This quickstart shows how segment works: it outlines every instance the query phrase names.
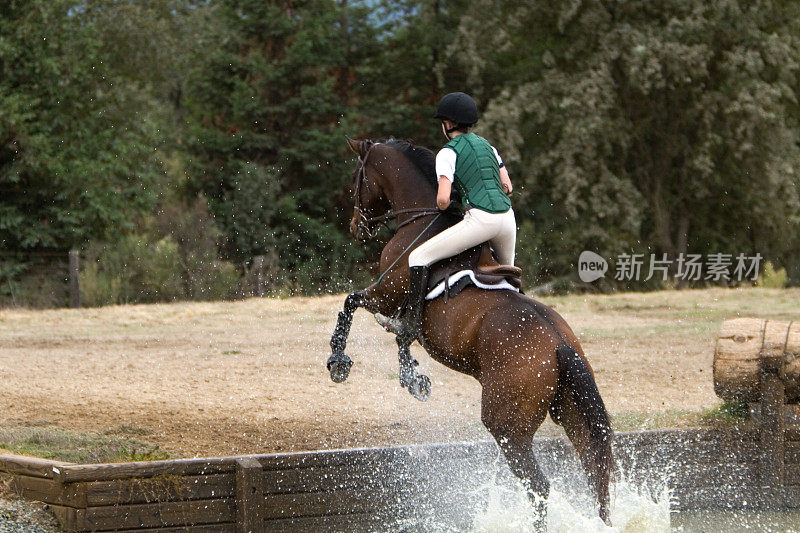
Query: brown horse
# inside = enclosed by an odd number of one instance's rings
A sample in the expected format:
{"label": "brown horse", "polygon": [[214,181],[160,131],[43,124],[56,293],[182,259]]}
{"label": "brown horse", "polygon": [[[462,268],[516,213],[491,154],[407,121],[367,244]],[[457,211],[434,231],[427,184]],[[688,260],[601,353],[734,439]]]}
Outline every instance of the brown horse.
{"label": "brown horse", "polygon": [[[453,298],[429,300],[426,306],[419,340],[433,359],[454,370],[473,376],[482,386],[481,419],[502,450],[512,471],[523,481],[537,509],[538,527],[544,527],[549,484],[532,453],[532,438],[549,411],[553,420],[562,426],[579,455],[597,499],[602,520],[609,521],[609,481],[615,469],[611,448],[612,433],[609,418],[578,340],[563,318],[550,308],[522,294],[508,290],[482,290],[470,286]],[[396,217],[399,229],[383,249],[379,266],[384,273],[376,284],[348,295],[330,343],[332,352],[327,365],[334,382],[346,380],[352,361],[343,353],[355,309],[362,307],[374,314],[394,315],[403,302],[408,281],[407,253],[421,242],[460,220],[457,212],[440,213],[435,209],[436,183],[432,151],[395,140],[382,143],[348,140],[351,149],[360,157],[354,176],[355,208],[350,227],[353,236],[362,241],[372,236],[372,225]],[[398,342],[400,350],[401,383],[420,399],[426,399],[431,385],[427,377],[418,374],[407,346]]]}

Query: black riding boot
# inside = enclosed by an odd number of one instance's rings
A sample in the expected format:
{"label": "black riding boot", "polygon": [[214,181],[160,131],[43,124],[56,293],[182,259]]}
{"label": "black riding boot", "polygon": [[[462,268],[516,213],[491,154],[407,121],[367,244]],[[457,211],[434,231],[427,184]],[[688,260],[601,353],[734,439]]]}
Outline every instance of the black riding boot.
{"label": "black riding boot", "polygon": [[400,339],[409,343],[413,342],[419,335],[422,319],[422,315],[424,307],[429,273],[429,267],[425,266],[415,266],[410,268],[410,277],[408,293],[402,309],[397,319],[400,327],[397,335]]}

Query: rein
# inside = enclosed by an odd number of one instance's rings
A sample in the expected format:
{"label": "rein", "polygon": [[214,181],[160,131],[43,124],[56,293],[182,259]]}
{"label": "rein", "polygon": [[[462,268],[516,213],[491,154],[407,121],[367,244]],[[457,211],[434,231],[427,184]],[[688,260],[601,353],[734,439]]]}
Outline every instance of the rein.
{"label": "rein", "polygon": [[389,220],[396,219],[401,215],[413,213],[408,219],[398,223],[397,229],[409,224],[414,221],[420,218],[431,215],[438,215],[441,211],[437,208],[408,208],[395,211],[391,210],[384,214],[372,217],[367,217],[362,211],[360,207],[361,188],[366,179],[366,165],[371,151],[374,145],[372,145],[367,150],[363,157],[359,156],[354,194],[355,198],[354,204],[354,210],[358,212],[359,217],[358,221],[358,225],[370,238],[374,238],[378,230],[370,230],[370,226],[376,223],[381,223],[385,225]]}
{"label": "rein", "polygon": [[398,223],[397,229],[411,223],[415,220],[422,217],[435,214],[439,214],[439,209],[435,208],[409,208],[396,211],[390,211],[383,215],[363,219],[366,224],[372,224],[376,222],[384,223],[390,220],[395,219],[400,215],[411,213],[416,213],[412,217],[402,222]]}
{"label": "rein", "polygon": [[436,215],[430,222],[403,251],[379,276],[376,284],[380,284],[385,276],[411,248],[433,225],[440,217],[442,213],[438,208],[409,208],[398,210],[391,210],[384,214],[368,218],[361,210],[361,188],[366,179],[366,165],[373,145],[368,148],[363,157],[359,156],[356,174],[354,210],[358,212],[358,227],[371,238],[375,237],[377,230],[370,230],[370,226],[376,223],[386,224],[389,220],[396,219],[401,215],[412,214],[408,219],[398,223],[397,230],[423,217]]}
{"label": "rein", "polygon": [[409,250],[422,236],[423,234],[427,232],[430,227],[438,220],[442,213],[437,213],[435,217],[422,231],[403,251],[395,260],[392,264],[388,266],[384,272],[379,275],[376,285],[379,285],[384,277],[398,262]]}

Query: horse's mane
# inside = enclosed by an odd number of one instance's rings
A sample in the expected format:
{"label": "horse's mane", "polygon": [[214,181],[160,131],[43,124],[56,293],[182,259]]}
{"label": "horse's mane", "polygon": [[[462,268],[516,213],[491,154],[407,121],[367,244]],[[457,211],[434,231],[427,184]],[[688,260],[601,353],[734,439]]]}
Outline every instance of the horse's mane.
{"label": "horse's mane", "polygon": [[391,138],[380,142],[397,150],[407,157],[415,166],[417,166],[423,175],[435,188],[438,186],[436,177],[435,166],[435,154],[429,149],[425,147],[413,144],[409,142]]}

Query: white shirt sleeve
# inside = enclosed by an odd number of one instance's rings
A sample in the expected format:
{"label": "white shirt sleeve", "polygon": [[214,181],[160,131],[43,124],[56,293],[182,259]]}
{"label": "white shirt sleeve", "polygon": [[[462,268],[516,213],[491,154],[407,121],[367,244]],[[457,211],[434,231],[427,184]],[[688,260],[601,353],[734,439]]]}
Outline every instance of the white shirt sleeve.
{"label": "white shirt sleeve", "polygon": [[452,182],[454,182],[454,178],[457,156],[456,152],[452,148],[446,147],[437,152],[435,166],[436,169],[437,181],[443,176]]}
{"label": "white shirt sleeve", "polygon": [[492,149],[497,159],[499,167],[503,167],[505,165],[504,164],[497,150],[493,145],[492,148]]}

